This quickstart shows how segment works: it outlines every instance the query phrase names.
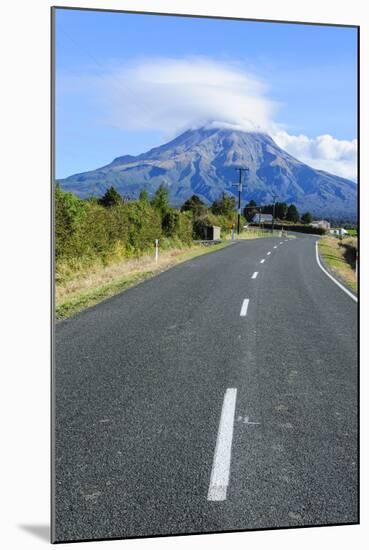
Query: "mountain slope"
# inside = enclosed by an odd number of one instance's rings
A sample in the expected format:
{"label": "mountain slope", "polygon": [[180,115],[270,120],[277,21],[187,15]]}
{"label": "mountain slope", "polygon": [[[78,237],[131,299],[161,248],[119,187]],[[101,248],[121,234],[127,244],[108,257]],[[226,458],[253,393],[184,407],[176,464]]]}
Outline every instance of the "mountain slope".
{"label": "mountain slope", "polygon": [[279,201],[293,202],[302,211],[310,210],[315,216],[335,216],[356,217],[357,185],[351,181],[310,167],[296,159],[283,150],[266,134],[217,128],[189,130],[167,143],[137,156],[128,155],[116,158],[112,163],[99,169],[71,176],[59,182],[64,190],[71,191],[80,197],[101,196],[108,186],[114,185],[121,194],[136,197],[141,189],[146,188],[150,196],[161,183],[167,184],[172,204],[179,205],[192,195],[196,194],[207,203],[211,202],[223,192],[237,194],[237,188],[233,186],[237,179],[235,168],[240,166],[249,168],[249,172],[245,174],[243,200],[256,200],[258,204],[271,202],[273,193],[277,194]]}

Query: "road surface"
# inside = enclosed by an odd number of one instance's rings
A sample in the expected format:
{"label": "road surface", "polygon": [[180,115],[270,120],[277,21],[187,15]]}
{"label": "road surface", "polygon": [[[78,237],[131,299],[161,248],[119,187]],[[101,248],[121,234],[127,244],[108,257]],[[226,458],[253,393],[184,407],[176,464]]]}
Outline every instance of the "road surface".
{"label": "road surface", "polygon": [[55,343],[56,436],[55,441],[55,518],[54,541],[225,531],[290,526],[353,523],[358,522],[357,465],[357,303],[329,279],[316,262],[314,236],[301,236],[292,239],[270,238],[238,242],[219,251],[183,263],[72,318],[57,324]]}

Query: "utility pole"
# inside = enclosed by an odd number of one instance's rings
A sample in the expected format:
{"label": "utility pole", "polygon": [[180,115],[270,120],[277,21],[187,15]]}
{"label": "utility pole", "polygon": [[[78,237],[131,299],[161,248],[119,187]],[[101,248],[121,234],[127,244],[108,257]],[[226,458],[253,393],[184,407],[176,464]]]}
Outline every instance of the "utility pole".
{"label": "utility pole", "polygon": [[238,211],[237,226],[237,230],[238,236],[240,233],[240,226],[241,206],[241,202],[242,184],[242,172],[248,171],[249,169],[245,167],[244,168],[240,167],[235,169],[239,171],[239,180],[238,184],[233,185],[238,187]]}
{"label": "utility pole", "polygon": [[272,195],[273,201],[273,211],[272,228],[272,233],[274,233],[275,214],[275,206],[276,198],[278,198],[278,195],[274,194]]}

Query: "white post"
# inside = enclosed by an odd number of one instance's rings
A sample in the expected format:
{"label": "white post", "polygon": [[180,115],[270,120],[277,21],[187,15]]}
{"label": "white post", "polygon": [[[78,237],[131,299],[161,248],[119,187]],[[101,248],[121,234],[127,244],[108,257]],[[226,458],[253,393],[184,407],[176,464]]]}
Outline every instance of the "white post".
{"label": "white post", "polygon": [[158,263],[158,248],[159,240],[157,239],[155,239],[155,262]]}

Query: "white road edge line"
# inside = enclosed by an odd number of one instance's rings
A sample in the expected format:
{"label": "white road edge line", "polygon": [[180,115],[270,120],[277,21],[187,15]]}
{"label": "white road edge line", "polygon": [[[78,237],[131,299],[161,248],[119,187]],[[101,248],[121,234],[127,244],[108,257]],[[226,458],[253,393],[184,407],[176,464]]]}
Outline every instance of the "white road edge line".
{"label": "white road edge line", "polygon": [[349,296],[356,302],[358,302],[358,298],[347,289],[328,272],[322,265],[319,258],[318,245],[318,240],[316,240],[316,259],[319,266],[324,273],[338,286]]}
{"label": "white road edge line", "polygon": [[256,279],[257,275],[258,277],[258,272],[254,272],[251,278],[254,279]]}
{"label": "white road edge line", "polygon": [[232,444],[237,391],[237,388],[228,388],[225,393],[223,403],[218,432],[208,493],[207,498],[208,501],[221,501],[226,500],[230,472]]}
{"label": "white road edge line", "polygon": [[261,264],[265,262],[265,259],[263,259],[261,260],[260,261]]}
{"label": "white road edge line", "polygon": [[244,299],[242,305],[240,313],[240,316],[246,316],[247,314],[248,307],[249,303],[249,299]]}

